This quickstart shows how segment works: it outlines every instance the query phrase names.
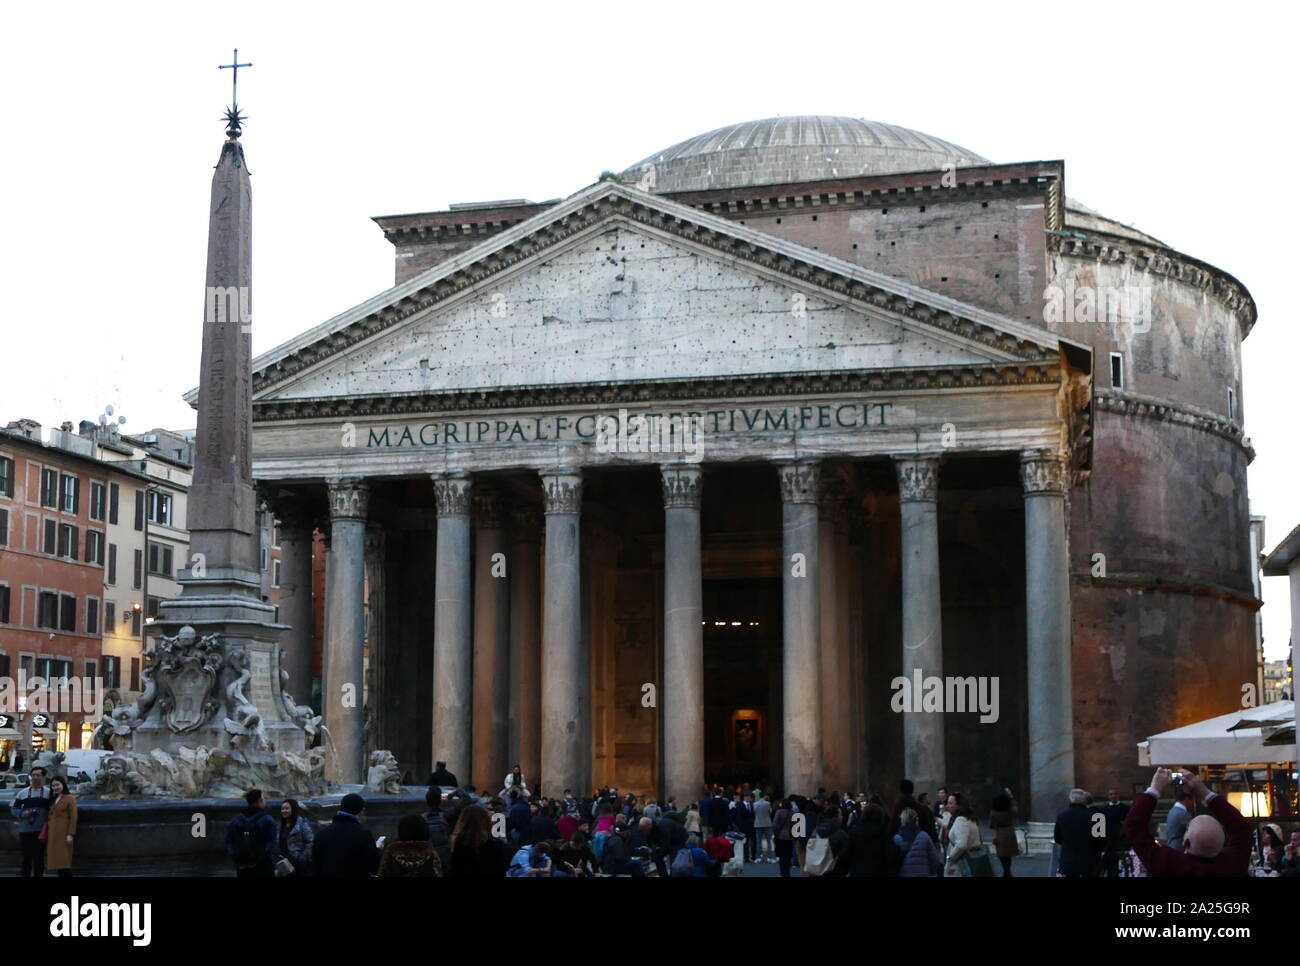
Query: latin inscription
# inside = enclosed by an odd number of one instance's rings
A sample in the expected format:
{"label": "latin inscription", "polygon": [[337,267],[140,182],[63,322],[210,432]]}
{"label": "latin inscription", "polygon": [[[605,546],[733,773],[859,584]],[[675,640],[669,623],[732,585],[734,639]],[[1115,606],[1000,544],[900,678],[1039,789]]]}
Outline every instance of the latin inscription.
{"label": "latin inscription", "polygon": [[870,430],[898,425],[900,412],[894,402],[835,402],[785,407],[732,408],[680,411],[638,412],[627,418],[626,410],[568,415],[559,414],[490,419],[470,419],[404,424],[364,429],[366,448],[410,448],[483,444],[535,443],[553,441],[597,441],[604,436],[644,434],[657,439],[676,431],[674,426],[693,425],[704,436],[722,436],[820,431]]}

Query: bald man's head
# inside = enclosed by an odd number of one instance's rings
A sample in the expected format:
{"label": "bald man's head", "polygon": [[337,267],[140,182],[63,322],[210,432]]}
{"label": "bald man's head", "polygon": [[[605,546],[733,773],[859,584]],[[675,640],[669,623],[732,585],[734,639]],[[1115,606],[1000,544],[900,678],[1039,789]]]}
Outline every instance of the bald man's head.
{"label": "bald man's head", "polygon": [[1225,833],[1221,824],[1212,816],[1203,814],[1195,817],[1190,821],[1184,837],[1184,849],[1187,854],[1203,858],[1215,858],[1225,846]]}

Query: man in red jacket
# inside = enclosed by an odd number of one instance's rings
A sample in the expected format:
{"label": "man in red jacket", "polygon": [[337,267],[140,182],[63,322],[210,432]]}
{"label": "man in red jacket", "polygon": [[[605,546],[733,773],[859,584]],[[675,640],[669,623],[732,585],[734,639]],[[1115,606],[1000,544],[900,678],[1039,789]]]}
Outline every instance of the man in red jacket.
{"label": "man in red jacket", "polygon": [[1151,877],[1227,877],[1248,876],[1251,850],[1251,833],[1249,825],[1239,812],[1221,796],[1209,791],[1199,777],[1185,769],[1179,769],[1183,784],[1191,789],[1208,813],[1197,815],[1187,827],[1183,852],[1155,843],[1149,829],[1150,818],[1172,777],[1169,769],[1161,768],[1156,771],[1150,788],[1136,798],[1124,823],[1125,833],[1132,847]]}

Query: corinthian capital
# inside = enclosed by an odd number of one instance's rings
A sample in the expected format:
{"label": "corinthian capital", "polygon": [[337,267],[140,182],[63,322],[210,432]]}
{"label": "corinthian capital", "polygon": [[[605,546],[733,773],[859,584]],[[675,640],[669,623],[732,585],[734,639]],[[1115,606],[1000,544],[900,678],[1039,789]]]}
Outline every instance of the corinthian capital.
{"label": "corinthian capital", "polygon": [[898,478],[900,502],[933,502],[937,501],[938,459],[896,458],[896,467]]}
{"label": "corinthian capital", "polygon": [[580,513],[582,498],[582,478],[580,470],[573,468],[552,468],[541,472],[543,487],[545,511],[548,514],[557,513]]}
{"label": "corinthian capital", "polygon": [[1025,495],[1044,493],[1053,494],[1064,494],[1066,489],[1066,464],[1061,454],[1046,450],[1022,452],[1020,465],[1022,485]]}
{"label": "corinthian capital", "polygon": [[777,464],[783,501],[787,503],[806,504],[816,504],[818,499],[819,479],[819,464],[814,461],[789,461]]}
{"label": "corinthian capital", "polygon": [[467,474],[441,473],[432,475],[434,491],[437,516],[468,515],[470,511],[471,480]]}
{"label": "corinthian capital", "polygon": [[702,493],[702,471],[698,465],[690,464],[668,463],[661,466],[662,487],[665,507],[685,507],[699,509]]}
{"label": "corinthian capital", "polygon": [[368,511],[369,489],[364,479],[360,477],[335,477],[327,480],[331,520],[350,519],[365,520]]}

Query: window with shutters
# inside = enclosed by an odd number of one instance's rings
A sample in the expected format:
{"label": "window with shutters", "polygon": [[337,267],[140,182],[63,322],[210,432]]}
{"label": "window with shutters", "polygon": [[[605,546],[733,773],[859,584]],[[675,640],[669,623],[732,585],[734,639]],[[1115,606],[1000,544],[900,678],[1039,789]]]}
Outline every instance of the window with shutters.
{"label": "window with shutters", "polygon": [[57,470],[46,468],[41,470],[41,506],[52,508],[57,508],[57,497],[58,477]]}
{"label": "window with shutters", "polygon": [[133,552],[133,589],[140,589],[142,585],[143,559],[143,550],[136,548]]}
{"label": "window with shutters", "polygon": [[79,512],[79,479],[75,475],[61,474],[60,490],[62,499],[60,508],[66,513],[75,514]]}
{"label": "window with shutters", "polygon": [[115,586],[117,577],[117,545],[109,543],[108,548],[106,583]]}
{"label": "window with shutters", "polygon": [[78,528],[69,524],[61,524],[59,528],[58,551],[58,556],[74,560],[78,559],[78,551],[79,537]]}
{"label": "window with shutters", "polygon": [[38,598],[38,605],[37,626],[41,628],[58,629],[58,593],[49,591],[41,591]]}
{"label": "window with shutters", "polygon": [[14,492],[14,472],[15,464],[13,459],[8,457],[0,456],[0,496],[13,498]]}
{"label": "window with shutters", "polygon": [[90,485],[90,498],[89,515],[92,520],[103,521],[105,514],[105,489],[104,484],[92,481]]}
{"label": "window with shutters", "polygon": [[139,637],[141,634],[141,619],[142,615],[140,610],[133,609],[131,612],[131,633],[133,637]]}
{"label": "window with shutters", "polygon": [[173,576],[172,566],[173,562],[173,548],[167,545],[150,543],[149,548],[149,573],[164,576],[169,578]]}
{"label": "window with shutters", "polygon": [[159,608],[160,598],[152,596],[147,596],[146,601],[146,617],[155,620],[159,617]]}
{"label": "window with shutters", "polygon": [[144,527],[144,501],[145,495],[143,490],[136,490],[135,495],[134,530],[141,531]]}
{"label": "window with shutters", "polygon": [[151,522],[163,525],[170,525],[172,520],[172,495],[152,491],[148,492],[148,517]]}
{"label": "window with shutters", "polygon": [[[11,594],[10,587],[7,585],[0,584],[0,624],[10,624],[10,610]],[[6,676],[7,672],[0,674],[0,677]]]}
{"label": "window with shutters", "polygon": [[130,690],[135,691],[140,691],[141,658],[130,658]]}
{"label": "window with shutters", "polygon": [[9,520],[9,510],[0,508],[0,547],[8,546]]}
{"label": "window with shutters", "polygon": [[109,489],[109,523],[113,525],[118,525],[120,491],[120,487],[118,483],[111,483]]}
{"label": "window with shutters", "polygon": [[112,601],[105,601],[104,606],[104,634],[109,635],[116,635],[116,604]]}
{"label": "window with shutters", "polygon": [[60,629],[69,632],[75,632],[77,628],[77,600],[75,596],[67,594],[60,594]]}
{"label": "window with shutters", "polygon": [[99,634],[99,598],[88,596],[86,602],[86,633],[91,634]]}
{"label": "window with shutters", "polygon": [[11,671],[11,666],[10,657],[6,654],[0,653],[0,677],[9,678]]}
{"label": "window with shutters", "polygon": [[86,536],[86,545],[85,558],[87,562],[100,565],[104,565],[104,535],[101,531],[93,530],[88,530]]}
{"label": "window with shutters", "polygon": [[116,689],[120,687],[120,657],[108,655],[102,655],[104,684],[107,689]]}
{"label": "window with shutters", "polygon": [[43,550],[45,554],[56,555],[58,551],[58,525],[56,520],[47,518],[44,522],[44,537]]}

